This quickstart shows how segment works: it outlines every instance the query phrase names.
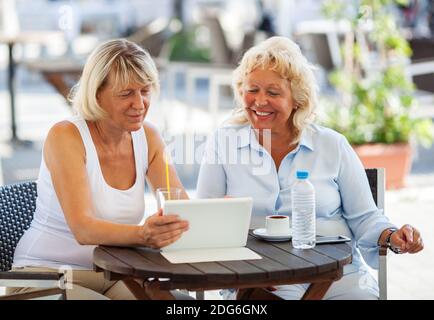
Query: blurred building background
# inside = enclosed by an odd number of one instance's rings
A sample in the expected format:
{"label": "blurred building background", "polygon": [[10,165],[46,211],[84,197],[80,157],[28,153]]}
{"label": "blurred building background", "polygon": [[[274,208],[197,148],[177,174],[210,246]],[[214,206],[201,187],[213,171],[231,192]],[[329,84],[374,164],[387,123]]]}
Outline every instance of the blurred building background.
{"label": "blurred building background", "polygon": [[[72,110],[67,100],[68,91],[77,81],[86,56],[100,41],[124,36],[140,44],[153,55],[160,71],[162,89],[160,96],[154,98],[148,119],[159,127],[167,143],[173,147],[180,140],[185,148],[182,159],[175,162],[180,176],[186,188],[194,195],[202,148],[206,138],[230,113],[234,103],[230,90],[231,72],[244,51],[254,44],[272,35],[283,35],[298,42],[304,53],[317,67],[316,73],[322,97],[330,97],[336,94],[328,79],[329,73],[340,64],[340,30],[336,23],[326,18],[322,11],[324,0],[128,0],[0,0],[0,185],[35,179],[38,174],[44,138],[53,124],[71,115]],[[434,278],[430,271],[434,266],[434,197],[434,147],[424,148],[415,143],[412,168],[404,189],[386,191],[386,212],[396,224],[410,223],[419,228],[425,240],[426,249],[416,256],[398,256],[389,258],[389,296],[393,299],[434,299]],[[413,0],[402,6],[390,4],[400,27],[414,52],[408,62],[409,73],[416,86],[414,96],[420,106],[417,110],[417,116],[432,120],[434,115],[434,3],[429,0]],[[147,214],[156,207],[151,195],[147,194]]]}

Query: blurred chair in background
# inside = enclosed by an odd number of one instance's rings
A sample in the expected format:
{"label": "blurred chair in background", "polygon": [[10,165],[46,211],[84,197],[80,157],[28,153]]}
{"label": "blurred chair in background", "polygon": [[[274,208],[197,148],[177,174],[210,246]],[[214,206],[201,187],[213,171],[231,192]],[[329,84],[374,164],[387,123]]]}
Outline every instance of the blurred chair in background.
{"label": "blurred chair in background", "polygon": [[139,28],[131,34],[126,37],[129,40],[136,43],[146,50],[150,53],[152,57],[157,58],[164,54],[167,59],[168,52],[163,49],[167,49],[167,45],[168,41],[173,34],[170,27],[171,20],[165,17],[160,17],[143,26]]}

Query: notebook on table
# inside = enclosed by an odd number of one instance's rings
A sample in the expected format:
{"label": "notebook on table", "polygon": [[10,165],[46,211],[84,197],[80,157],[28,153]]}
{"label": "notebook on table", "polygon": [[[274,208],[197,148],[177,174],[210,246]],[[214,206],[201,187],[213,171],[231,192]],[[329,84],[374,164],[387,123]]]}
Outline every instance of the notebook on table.
{"label": "notebook on table", "polygon": [[187,263],[221,261],[262,259],[258,254],[246,247],[247,241],[252,209],[252,198],[227,198],[223,199],[173,200],[164,202],[163,209],[164,214],[177,214],[183,219],[189,221],[189,230],[183,233],[180,239],[166,247],[162,248],[161,254],[172,263]]}

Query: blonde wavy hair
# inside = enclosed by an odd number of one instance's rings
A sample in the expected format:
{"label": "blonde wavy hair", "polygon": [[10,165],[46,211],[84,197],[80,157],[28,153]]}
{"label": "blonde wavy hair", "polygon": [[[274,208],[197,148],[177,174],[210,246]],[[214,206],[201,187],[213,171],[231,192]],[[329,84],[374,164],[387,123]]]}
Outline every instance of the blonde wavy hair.
{"label": "blonde wavy hair", "polygon": [[230,118],[226,123],[235,124],[244,124],[248,123],[244,105],[242,98],[243,94],[243,86],[247,75],[251,72],[258,68],[271,70],[277,73],[284,79],[289,81],[292,94],[293,104],[295,108],[292,115],[292,123],[290,126],[295,135],[295,141],[299,141],[302,132],[305,127],[313,121],[314,113],[317,103],[317,84],[313,73],[314,67],[306,59],[302,54],[298,45],[289,39],[284,37],[272,37],[249,49],[243,56],[238,66],[233,73],[232,88],[234,93],[236,105]]}
{"label": "blonde wavy hair", "polygon": [[69,97],[75,112],[86,120],[95,121],[105,117],[106,113],[98,103],[97,96],[99,90],[107,84],[109,74],[113,74],[113,88],[118,89],[124,88],[131,83],[137,83],[145,85],[150,85],[154,93],[159,93],[159,79],[157,69],[149,53],[134,43],[125,39],[114,39],[101,44],[95,48],[88,58],[84,67],[80,80],[72,90]]}

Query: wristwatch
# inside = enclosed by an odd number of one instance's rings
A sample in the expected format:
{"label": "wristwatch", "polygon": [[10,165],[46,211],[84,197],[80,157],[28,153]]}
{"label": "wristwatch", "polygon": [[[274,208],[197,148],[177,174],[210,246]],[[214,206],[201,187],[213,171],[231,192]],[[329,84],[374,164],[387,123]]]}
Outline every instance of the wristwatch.
{"label": "wristwatch", "polygon": [[400,254],[401,252],[401,250],[399,248],[392,246],[391,242],[390,242],[392,234],[399,230],[395,228],[389,228],[390,232],[387,237],[385,241],[386,245],[386,247],[390,249],[390,250],[396,254]]}

